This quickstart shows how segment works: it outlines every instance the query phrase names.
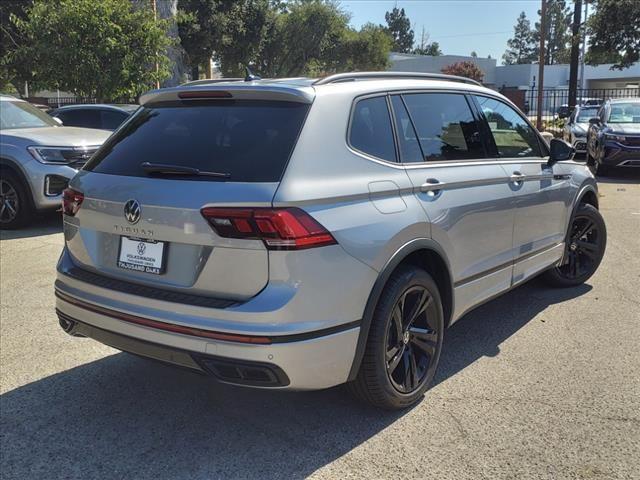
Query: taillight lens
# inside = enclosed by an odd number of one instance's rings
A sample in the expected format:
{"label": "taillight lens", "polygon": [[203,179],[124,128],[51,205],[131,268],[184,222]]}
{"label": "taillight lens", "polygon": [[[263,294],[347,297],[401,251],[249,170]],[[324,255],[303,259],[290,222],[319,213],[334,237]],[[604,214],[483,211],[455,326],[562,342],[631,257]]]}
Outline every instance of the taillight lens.
{"label": "taillight lens", "polygon": [[200,212],[220,236],[230,238],[261,239],[269,250],[298,250],[336,244],[334,237],[321,225],[303,210],[294,207],[286,208],[241,208],[207,207]]}
{"label": "taillight lens", "polygon": [[71,188],[67,188],[63,191],[62,198],[62,205],[63,213],[70,216],[74,216],[78,211],[84,199],[84,194]]}

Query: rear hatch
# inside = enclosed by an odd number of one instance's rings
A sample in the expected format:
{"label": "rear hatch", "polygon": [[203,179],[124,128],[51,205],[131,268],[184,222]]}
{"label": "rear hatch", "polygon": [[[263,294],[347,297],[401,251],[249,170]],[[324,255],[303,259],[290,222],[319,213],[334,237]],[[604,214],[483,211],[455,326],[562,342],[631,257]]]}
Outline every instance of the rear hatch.
{"label": "rear hatch", "polygon": [[83,198],[76,211],[65,206],[67,248],[77,266],[119,280],[193,294],[240,300],[255,296],[269,281],[268,251],[260,239],[221,237],[201,214],[204,207],[269,207],[305,119],[310,104],[297,101],[225,98],[215,99],[166,100],[166,94],[162,101],[145,105],[106,142],[71,183],[71,196],[76,192]]}

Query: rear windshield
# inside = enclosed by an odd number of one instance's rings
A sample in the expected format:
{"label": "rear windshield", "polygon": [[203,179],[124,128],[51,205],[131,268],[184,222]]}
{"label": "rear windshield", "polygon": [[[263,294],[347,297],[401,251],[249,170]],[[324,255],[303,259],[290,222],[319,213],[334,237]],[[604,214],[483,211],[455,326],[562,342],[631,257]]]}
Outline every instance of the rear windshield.
{"label": "rear windshield", "polygon": [[[260,101],[225,100],[207,102],[173,103],[141,108],[131,119],[111,137],[86,165],[84,169],[98,173],[140,177],[150,175],[140,165],[145,162],[195,168],[203,171],[224,173],[230,175],[225,180],[239,182],[274,182],[280,180],[301,128],[309,105],[300,103]],[[181,177],[185,179],[211,180],[211,177]]]}

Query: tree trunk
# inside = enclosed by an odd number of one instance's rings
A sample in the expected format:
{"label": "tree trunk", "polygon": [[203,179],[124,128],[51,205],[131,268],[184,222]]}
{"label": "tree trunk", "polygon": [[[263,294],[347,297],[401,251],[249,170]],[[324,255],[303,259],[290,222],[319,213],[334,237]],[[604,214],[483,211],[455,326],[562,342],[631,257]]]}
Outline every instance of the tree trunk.
{"label": "tree trunk", "polygon": [[199,66],[196,64],[191,67],[191,74],[192,80],[198,80],[199,78]]}

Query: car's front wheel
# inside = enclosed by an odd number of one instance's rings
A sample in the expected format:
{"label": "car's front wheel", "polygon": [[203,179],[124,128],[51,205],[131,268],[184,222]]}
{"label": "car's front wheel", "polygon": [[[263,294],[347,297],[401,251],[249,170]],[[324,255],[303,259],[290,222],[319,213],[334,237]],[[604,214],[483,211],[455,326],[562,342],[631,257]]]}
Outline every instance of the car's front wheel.
{"label": "car's front wheel", "polygon": [[32,210],[27,191],[20,179],[14,173],[3,170],[0,173],[0,229],[13,229],[26,226],[31,218]]}
{"label": "car's front wheel", "polygon": [[357,377],[349,386],[352,392],[361,399],[377,407],[388,409],[400,409],[410,406],[421,399],[434,377],[442,346],[444,326],[443,312],[440,294],[436,284],[430,275],[422,269],[412,266],[406,266],[400,268],[391,275],[379,300],[373,315],[365,352]]}
{"label": "car's front wheel", "polygon": [[599,211],[590,204],[581,204],[573,217],[566,243],[563,259],[560,264],[545,272],[543,277],[550,285],[558,287],[572,287],[582,284],[594,274],[600,264],[605,252],[607,235],[605,223]]}

